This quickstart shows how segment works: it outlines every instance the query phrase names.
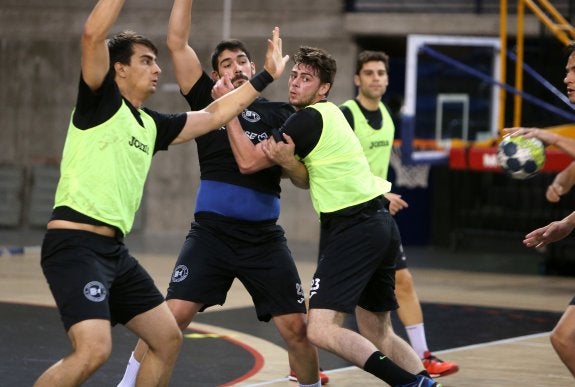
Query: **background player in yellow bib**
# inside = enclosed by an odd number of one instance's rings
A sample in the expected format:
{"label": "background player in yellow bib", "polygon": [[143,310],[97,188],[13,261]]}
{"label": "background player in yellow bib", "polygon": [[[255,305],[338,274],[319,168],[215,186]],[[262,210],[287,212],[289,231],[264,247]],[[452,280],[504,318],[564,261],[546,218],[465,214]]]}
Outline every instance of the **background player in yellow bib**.
{"label": "background player in yellow bib", "polygon": [[[395,128],[393,120],[386,107],[381,100],[387,89],[389,81],[389,58],[386,53],[379,51],[363,51],[357,57],[354,83],[358,90],[356,98],[344,102],[340,108],[359,140],[369,163],[371,171],[377,176],[387,179],[394,137]],[[445,376],[458,371],[458,365],[452,362],[442,361],[430,353],[427,343],[422,310],[418,296],[414,286],[412,275],[407,267],[406,256],[402,245],[396,261],[396,283],[395,292],[399,306],[397,313],[406,330],[410,342],[415,351],[421,359],[428,373],[433,377]],[[403,200],[400,195],[389,192],[384,195],[390,201],[389,210],[392,215],[407,207],[408,203]]]}

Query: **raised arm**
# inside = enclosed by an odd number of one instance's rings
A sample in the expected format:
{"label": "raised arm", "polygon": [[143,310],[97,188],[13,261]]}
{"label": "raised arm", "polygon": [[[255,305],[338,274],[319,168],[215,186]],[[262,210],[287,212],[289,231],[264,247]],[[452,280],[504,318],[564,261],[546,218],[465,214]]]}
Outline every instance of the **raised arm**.
{"label": "raised arm", "polygon": [[187,94],[200,77],[202,73],[201,63],[196,53],[189,44],[189,39],[191,27],[192,4],[194,0],[174,0],[174,1],[168,24],[167,44],[171,57],[176,79],[182,93]]}
{"label": "raised arm", "polygon": [[109,54],[106,42],[110,29],[116,21],[124,4],[124,0],[99,0],[96,4],[85,23],[81,39],[81,66],[83,79],[92,90],[97,90],[101,85],[109,69],[110,64]]}
{"label": "raised arm", "polygon": [[188,117],[185,125],[179,136],[171,143],[175,144],[180,143],[202,135],[212,130],[217,129],[226,124],[248,106],[270,82],[280,77],[289,58],[287,55],[283,57],[281,40],[279,36],[279,28],[275,27],[272,34],[272,38],[268,40],[268,44],[266,54],[266,61],[264,67],[265,71],[260,72],[249,81],[231,92],[226,94],[214,101],[204,109],[196,112],[188,112]]}

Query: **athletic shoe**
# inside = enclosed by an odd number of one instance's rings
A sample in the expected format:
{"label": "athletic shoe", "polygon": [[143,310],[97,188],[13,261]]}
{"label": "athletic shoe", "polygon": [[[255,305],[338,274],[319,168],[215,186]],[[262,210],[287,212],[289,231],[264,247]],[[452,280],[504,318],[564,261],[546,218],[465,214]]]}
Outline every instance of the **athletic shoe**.
{"label": "athletic shoe", "polygon": [[[324,385],[328,383],[329,381],[329,377],[325,374],[321,368],[320,367],[320,372],[319,377],[320,375],[321,384]],[[296,374],[294,370],[290,370],[290,372],[288,378],[291,381],[298,382]]]}
{"label": "athletic shoe", "polygon": [[443,361],[439,359],[433,355],[428,351],[426,351],[422,360],[424,366],[426,370],[430,375],[433,378],[445,376],[456,372],[460,369],[456,363],[447,361]]}
{"label": "athletic shoe", "polygon": [[417,377],[416,381],[410,383],[397,386],[395,387],[442,387],[442,385],[436,382],[432,379],[422,375],[417,375]]}

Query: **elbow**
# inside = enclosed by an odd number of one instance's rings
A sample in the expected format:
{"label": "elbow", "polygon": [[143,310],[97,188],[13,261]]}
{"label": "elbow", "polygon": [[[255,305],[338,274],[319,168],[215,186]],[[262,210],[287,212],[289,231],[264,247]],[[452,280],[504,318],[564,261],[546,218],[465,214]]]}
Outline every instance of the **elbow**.
{"label": "elbow", "polygon": [[82,35],[82,45],[87,47],[95,45],[100,42],[105,41],[106,38],[97,27],[90,24],[91,23],[86,23],[83,30]]}
{"label": "elbow", "polygon": [[259,171],[259,169],[252,163],[242,163],[238,165],[240,173],[245,175],[248,174],[252,174]]}
{"label": "elbow", "polygon": [[173,37],[168,34],[168,36],[166,40],[166,44],[169,51],[171,52],[175,52],[182,48],[183,43],[181,39]]}

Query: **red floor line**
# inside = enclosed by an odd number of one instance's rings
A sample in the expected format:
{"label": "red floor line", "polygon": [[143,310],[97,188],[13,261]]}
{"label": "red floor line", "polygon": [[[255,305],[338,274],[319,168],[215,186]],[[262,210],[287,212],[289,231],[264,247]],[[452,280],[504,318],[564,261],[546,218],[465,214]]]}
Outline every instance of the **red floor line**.
{"label": "red floor line", "polygon": [[[218,385],[218,387],[225,387],[232,386],[249,378],[253,376],[259,372],[263,367],[265,362],[264,358],[261,353],[252,347],[240,341],[225,335],[221,335],[221,338],[229,342],[242,348],[251,354],[254,359],[254,365],[248,372],[241,376],[235,379],[224,384]],[[199,333],[208,334],[212,334],[213,332],[206,331],[195,328],[190,329]]]}

